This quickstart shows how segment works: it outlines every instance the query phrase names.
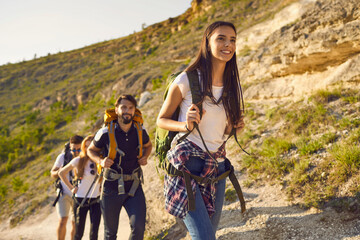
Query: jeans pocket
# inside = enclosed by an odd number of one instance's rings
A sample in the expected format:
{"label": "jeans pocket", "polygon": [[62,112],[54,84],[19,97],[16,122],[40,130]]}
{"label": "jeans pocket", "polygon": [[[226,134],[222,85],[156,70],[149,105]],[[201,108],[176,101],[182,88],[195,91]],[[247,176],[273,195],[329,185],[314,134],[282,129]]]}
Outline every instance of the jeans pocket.
{"label": "jeans pocket", "polygon": [[185,165],[188,170],[193,174],[200,176],[200,175],[203,170],[204,166],[204,160],[198,157],[194,157],[193,156],[189,157],[188,161],[186,161]]}

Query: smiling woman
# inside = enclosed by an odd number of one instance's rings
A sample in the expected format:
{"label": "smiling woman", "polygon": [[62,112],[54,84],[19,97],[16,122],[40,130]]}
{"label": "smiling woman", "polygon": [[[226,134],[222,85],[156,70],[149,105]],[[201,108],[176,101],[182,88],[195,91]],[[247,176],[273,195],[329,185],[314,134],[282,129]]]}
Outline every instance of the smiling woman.
{"label": "smiling woman", "polygon": [[[236,31],[232,23],[219,21],[208,26],[203,36],[199,52],[194,63],[187,68],[185,72],[178,75],[169,88],[168,94],[158,116],[157,123],[158,127],[179,133],[173,140],[173,146],[167,153],[167,161],[175,168],[182,173],[177,175],[167,174],[164,181],[165,207],[168,212],[177,217],[182,218],[193,240],[210,240],[214,239],[220,219],[224,198],[226,177],[223,177],[232,164],[226,158],[225,148],[226,137],[233,129],[238,133],[244,128],[243,113],[244,107],[235,53]],[[194,81],[199,81],[201,86],[200,102],[193,102],[193,95],[195,87]],[[176,120],[171,118],[179,107],[179,116]],[[202,184],[209,181],[211,184]]]}
{"label": "smiling woman", "polygon": [[0,21],[0,30],[5,37],[0,39],[0,65],[10,62],[16,62],[24,60],[29,60],[38,57],[47,55],[49,53],[56,53],[75,49],[106,40],[113,39],[128,35],[136,31],[140,31],[143,27],[181,14],[187,10],[190,6],[191,0],[182,1],[172,0],[146,1],[147,0],[128,1],[122,0],[118,1],[112,0],[104,2],[93,0],[88,1],[84,0],[75,1],[65,0],[60,2],[54,1],[39,0],[31,1],[20,0],[18,1],[3,1],[0,5],[0,17],[7,21]]}

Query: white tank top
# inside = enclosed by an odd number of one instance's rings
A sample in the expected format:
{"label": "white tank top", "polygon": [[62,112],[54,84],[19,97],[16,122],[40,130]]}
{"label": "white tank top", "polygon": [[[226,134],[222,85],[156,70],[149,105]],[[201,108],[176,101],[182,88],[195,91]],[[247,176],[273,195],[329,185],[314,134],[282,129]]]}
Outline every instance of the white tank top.
{"label": "white tank top", "polygon": [[[213,103],[209,97],[205,97],[203,104],[203,109],[207,112],[203,115],[199,124],[199,128],[202,135],[205,141],[206,145],[211,152],[216,152],[219,147],[223,144],[227,137],[224,134],[226,127],[227,122],[226,113],[222,102],[217,105]],[[173,83],[177,85],[181,92],[183,100],[180,105],[180,111],[178,121],[182,122],[186,122],[186,114],[187,110],[192,103],[192,97],[190,89],[189,82],[186,72],[183,72],[177,76]],[[206,150],[198,133],[195,129],[187,138],[205,151]],[[212,86],[212,93],[217,101],[222,95],[223,87]],[[184,135],[186,133],[181,131],[180,135]],[[199,78],[201,77],[199,72]]]}
{"label": "white tank top", "polygon": [[[83,177],[81,181],[78,186],[78,190],[75,196],[80,198],[84,198],[94,180],[97,169],[96,168],[96,164],[90,160],[88,160],[86,164],[85,164]],[[99,196],[100,194],[100,183],[95,182],[88,195],[87,198],[95,198]],[[77,158],[72,159],[70,163],[73,167],[78,168],[80,157],[75,157]],[[95,174],[91,174],[91,170],[93,170]],[[93,168],[89,168],[92,163]]]}

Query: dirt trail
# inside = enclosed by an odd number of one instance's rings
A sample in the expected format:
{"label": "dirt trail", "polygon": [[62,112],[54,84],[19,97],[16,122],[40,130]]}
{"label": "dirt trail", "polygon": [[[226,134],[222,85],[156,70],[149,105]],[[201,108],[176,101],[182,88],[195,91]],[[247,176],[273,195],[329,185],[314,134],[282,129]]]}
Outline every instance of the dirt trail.
{"label": "dirt trail", "polygon": [[[247,204],[247,212],[241,215],[239,202],[235,202],[230,204],[225,204],[217,235],[218,240],[236,240],[244,239],[261,240],[265,239],[274,240],[289,240],[322,239],[326,240],[330,239],[353,240],[360,239],[360,219],[358,214],[354,214],[347,212],[338,213],[331,209],[319,210],[314,208],[310,209],[303,209],[288,202],[285,197],[279,186],[264,186],[260,187],[243,188]],[[0,240],[16,239],[29,240],[56,239],[56,229],[58,218],[54,208],[49,206],[43,209],[31,219],[25,221],[14,229],[4,228],[4,225],[0,226]],[[125,211],[122,211],[120,219],[118,240],[128,239],[129,231],[128,219]],[[170,238],[173,240],[179,239],[190,240],[189,236],[184,236],[184,229],[177,228],[179,234],[175,234]],[[89,221],[87,223],[84,235],[84,239],[88,239],[89,229]],[[103,239],[103,222],[101,222],[99,234],[99,239]],[[66,239],[70,239],[70,223],[68,223],[68,230]]]}
{"label": "dirt trail", "polygon": [[257,240],[268,239],[283,239],[301,240],[310,239],[345,239],[350,240],[360,239],[360,219],[358,215],[347,212],[338,213],[332,209],[319,210],[314,208],[308,209],[303,209],[288,202],[285,197],[279,186],[264,186],[256,188],[243,188],[247,204],[247,211],[243,216],[240,211],[240,207],[238,202],[224,206],[223,213],[217,235],[218,239],[224,240],[249,239]]}
{"label": "dirt trail", "polygon": [[[47,240],[56,239],[56,230],[58,222],[58,217],[54,207],[48,206],[41,210],[39,214],[33,216],[33,218],[26,220],[15,228],[10,229],[5,226],[5,223],[0,226],[0,240]],[[123,240],[128,239],[130,232],[127,215],[125,210],[122,210],[120,218],[118,233],[118,239]],[[87,217],[87,220],[83,239],[89,239],[89,234],[90,226],[89,217]],[[104,229],[103,223],[103,219],[101,219],[100,227],[99,232],[99,239],[103,239]],[[67,227],[66,239],[71,239],[70,236],[71,224],[68,220]],[[8,227],[8,222],[6,224]]]}

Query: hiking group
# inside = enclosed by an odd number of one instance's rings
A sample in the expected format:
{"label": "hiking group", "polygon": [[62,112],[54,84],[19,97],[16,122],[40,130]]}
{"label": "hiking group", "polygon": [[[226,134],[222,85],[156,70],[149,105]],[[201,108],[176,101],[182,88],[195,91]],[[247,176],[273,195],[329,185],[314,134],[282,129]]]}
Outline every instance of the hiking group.
{"label": "hiking group", "polygon": [[[243,114],[244,106],[235,53],[236,43],[236,29],[232,23],[219,21],[209,25],[204,33],[199,50],[194,62],[182,72],[172,75],[169,79],[162,106],[156,122],[155,151],[159,160],[157,166],[165,171],[164,186],[165,208],[170,214],[183,220],[192,239],[214,240],[221,215],[225,192],[226,176],[230,179],[237,193],[241,203],[241,210],[245,212],[245,204],[239,184],[236,179],[232,165],[226,157],[225,144],[231,136],[235,137],[244,127]],[[130,95],[122,95],[117,99],[114,109],[105,110],[104,126],[93,135],[89,135],[84,139],[77,135],[71,137],[63,152],[58,157],[51,171],[51,176],[55,178],[60,177],[62,181],[57,181],[58,193],[56,207],[60,220],[57,231],[58,239],[65,239],[66,225],[69,214],[73,222],[72,239],[82,239],[86,216],[89,211],[91,226],[89,239],[97,239],[101,215],[104,221],[104,239],[116,239],[120,212],[123,206],[128,214],[131,231],[129,239],[144,239],[146,216],[146,202],[142,186],[143,178],[141,167],[145,165],[152,150],[152,144],[148,134],[143,127],[143,120],[134,97]]]}

